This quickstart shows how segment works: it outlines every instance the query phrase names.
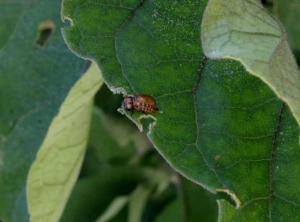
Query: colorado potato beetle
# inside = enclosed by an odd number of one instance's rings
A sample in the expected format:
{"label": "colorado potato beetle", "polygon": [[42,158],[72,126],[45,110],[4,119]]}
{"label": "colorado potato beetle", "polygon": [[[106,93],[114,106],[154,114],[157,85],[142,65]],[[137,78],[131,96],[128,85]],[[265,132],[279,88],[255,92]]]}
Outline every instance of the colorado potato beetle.
{"label": "colorado potato beetle", "polygon": [[145,113],[154,113],[158,112],[159,109],[157,107],[156,102],[154,98],[148,95],[144,94],[140,94],[138,95],[125,97],[122,103],[122,108],[133,113],[135,111],[139,111]]}

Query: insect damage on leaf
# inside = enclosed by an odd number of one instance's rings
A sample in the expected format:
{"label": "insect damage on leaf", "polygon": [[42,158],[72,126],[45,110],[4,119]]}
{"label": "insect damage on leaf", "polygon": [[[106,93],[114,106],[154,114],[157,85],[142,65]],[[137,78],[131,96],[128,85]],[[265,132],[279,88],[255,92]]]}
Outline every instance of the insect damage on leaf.
{"label": "insect damage on leaf", "polygon": [[38,36],[35,42],[38,46],[43,47],[45,46],[48,40],[51,36],[55,27],[54,23],[51,21],[47,20],[40,23],[38,30],[39,31]]}

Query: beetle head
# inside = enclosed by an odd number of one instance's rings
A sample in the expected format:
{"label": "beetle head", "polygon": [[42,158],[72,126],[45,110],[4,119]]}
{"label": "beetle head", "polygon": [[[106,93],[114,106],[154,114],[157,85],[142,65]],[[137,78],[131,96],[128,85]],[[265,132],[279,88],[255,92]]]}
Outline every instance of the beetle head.
{"label": "beetle head", "polygon": [[124,109],[128,110],[132,110],[133,108],[133,98],[131,97],[125,97],[122,103],[122,106],[120,106]]}

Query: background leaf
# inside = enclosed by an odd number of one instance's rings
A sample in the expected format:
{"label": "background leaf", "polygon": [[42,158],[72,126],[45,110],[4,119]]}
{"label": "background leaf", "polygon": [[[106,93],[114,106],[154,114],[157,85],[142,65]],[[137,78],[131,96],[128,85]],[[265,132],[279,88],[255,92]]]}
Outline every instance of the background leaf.
{"label": "background leaf", "polygon": [[126,205],[128,201],[128,197],[126,196],[121,196],[116,198],[112,201],[112,202],[108,207],[108,208],[100,218],[95,221],[97,222],[104,222],[109,221],[119,213]]}
{"label": "background leaf", "polygon": [[[94,107],[92,121],[91,131],[89,138],[88,147],[80,177],[67,204],[66,209],[60,221],[94,221],[102,215],[105,215],[107,211],[114,210],[108,207],[116,198],[129,196],[140,183],[145,183],[146,178],[139,166],[133,167],[133,163],[137,164],[141,155],[147,150],[151,147],[144,134],[139,133],[135,126],[126,119],[122,118],[118,118],[110,113],[106,115],[100,108]],[[127,206],[126,209],[121,211],[121,218],[127,217]],[[116,136],[110,132],[119,127],[119,135]],[[114,212],[114,219],[118,219],[120,212]],[[101,100],[110,96],[104,95]],[[115,114],[120,115],[115,109]],[[144,152],[140,152],[143,148]],[[104,103],[102,106],[106,107]]]}
{"label": "background leaf", "polygon": [[96,92],[103,83],[100,73],[94,62],[82,78],[73,86],[64,102],[60,108],[60,112],[53,120],[50,126],[45,139],[41,147],[38,152],[36,160],[32,164],[28,177],[27,188],[28,203],[30,216],[30,221],[58,221],[66,203],[73,186],[77,179],[81,166],[87,143],[93,104],[93,99]]}
{"label": "background leaf", "polygon": [[296,0],[277,0],[275,1],[274,2],[274,10],[273,8],[274,13],[280,20],[283,24],[285,28],[285,30],[287,34],[287,38],[292,49],[300,50],[300,43],[299,41],[300,29],[298,25],[296,25],[300,18],[300,2]]}
{"label": "background leaf", "polygon": [[280,0],[276,0],[275,2],[274,0],[274,6],[272,10],[274,15],[278,18],[280,19],[284,26],[286,31],[288,41],[292,49],[297,61],[299,67],[300,61],[300,42],[298,41],[300,33],[300,27],[296,25],[300,15],[300,2],[298,1],[292,0],[284,1]]}
{"label": "background leaf", "polygon": [[[26,179],[30,166],[34,160],[38,149],[42,144],[48,128],[53,118],[57,113],[69,90],[80,77],[86,68],[86,62],[72,55],[65,44],[61,35],[60,28],[62,24],[59,12],[61,1],[56,0],[52,1],[21,1],[15,2],[3,0],[0,4],[0,19],[1,23],[0,32],[1,36],[0,41],[0,108],[0,194],[1,198],[0,205],[0,220],[5,221],[29,221],[26,199]],[[36,42],[42,37],[45,30],[50,31],[50,35],[39,44]]]}
{"label": "background leaf", "polygon": [[[120,114],[114,110],[116,115],[112,115],[112,113],[106,114],[100,109],[94,106],[91,128],[89,136],[88,148],[86,155],[86,160],[81,171],[81,177],[91,176],[99,173],[103,170],[108,169],[113,166],[122,164],[124,165],[139,161],[140,156],[144,154],[151,147],[151,143],[149,143],[145,135],[140,133],[132,123],[128,119],[117,117]],[[118,106],[121,104],[117,101]],[[105,107],[105,103],[101,105]],[[102,96],[106,98],[106,95]]]}
{"label": "background leaf", "polygon": [[133,191],[136,187],[137,183],[145,181],[145,177],[142,175],[140,170],[136,168],[123,166],[121,167],[113,167],[109,169],[103,171],[99,174],[92,176],[80,179],[76,185],[71,195],[61,220],[65,222],[71,221],[95,221],[105,210],[109,205],[114,198],[118,196],[124,196]]}

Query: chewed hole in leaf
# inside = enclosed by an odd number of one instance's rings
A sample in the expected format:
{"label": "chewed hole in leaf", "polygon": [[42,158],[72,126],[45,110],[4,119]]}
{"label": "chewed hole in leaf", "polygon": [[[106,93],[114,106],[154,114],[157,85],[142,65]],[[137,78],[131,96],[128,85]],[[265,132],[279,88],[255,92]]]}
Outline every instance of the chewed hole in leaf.
{"label": "chewed hole in leaf", "polygon": [[73,26],[74,24],[73,20],[71,18],[67,17],[63,17],[63,21],[64,23],[68,23],[67,26]]}
{"label": "chewed hole in leaf", "polygon": [[119,112],[123,115],[125,115],[134,122],[140,131],[141,133],[143,130],[144,129],[149,129],[151,132],[151,128],[155,125],[156,120],[157,119],[153,116],[158,114],[149,114],[151,113],[145,114],[141,112],[136,111],[132,113],[129,111],[124,110],[123,108],[119,108],[118,111]]}
{"label": "chewed hole in leaf", "polygon": [[52,21],[46,20],[48,21],[43,21],[39,24],[38,31],[38,36],[36,40],[36,44],[41,47],[44,47],[51,36],[55,27],[54,23]]}
{"label": "chewed hole in leaf", "polygon": [[217,199],[221,200],[221,199],[226,201],[235,208],[236,208],[236,209],[240,207],[240,202],[238,198],[233,194],[230,191],[226,190],[217,190]]}
{"label": "chewed hole in leaf", "polygon": [[149,119],[149,117],[147,118],[142,118],[141,120],[141,124],[142,124],[144,129],[148,129],[151,130],[151,129],[155,123],[156,119],[155,119],[151,117]]}

